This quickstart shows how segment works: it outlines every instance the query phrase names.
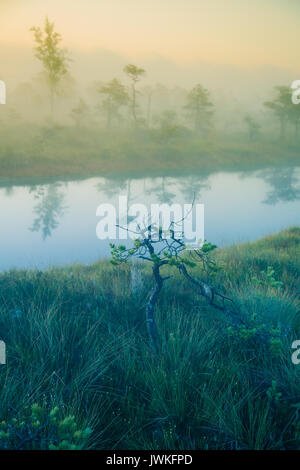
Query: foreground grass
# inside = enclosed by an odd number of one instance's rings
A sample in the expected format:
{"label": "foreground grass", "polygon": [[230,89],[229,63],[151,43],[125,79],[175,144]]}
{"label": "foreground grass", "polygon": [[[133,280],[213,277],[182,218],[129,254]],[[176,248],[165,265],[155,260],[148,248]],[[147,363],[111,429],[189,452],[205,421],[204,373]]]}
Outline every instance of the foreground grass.
{"label": "foreground grass", "polygon": [[[254,324],[281,331],[281,341],[276,344],[231,332],[224,314],[209,307],[195,291],[177,276],[167,281],[160,299],[157,314],[161,353],[154,357],[148,347],[144,316],[145,299],[151,282],[149,270],[141,268],[139,285],[132,284],[129,266],[114,267],[105,261],[85,267],[79,266],[45,271],[11,271],[0,275],[0,324],[1,338],[7,344],[7,365],[0,366],[0,421],[13,422],[18,427],[26,409],[36,403],[47,413],[56,407],[60,410],[61,418],[73,416],[78,428],[94,430],[80,445],[84,448],[113,449],[273,449],[300,448],[299,387],[300,367],[291,362],[291,343],[300,337],[299,304],[300,279],[300,228],[294,228],[255,242],[216,251],[216,259],[223,268],[215,279],[239,303],[242,315],[252,316]],[[283,283],[283,288],[269,281],[266,275],[269,265],[274,269],[273,278]],[[47,443],[27,441],[25,448],[47,448]],[[9,442],[11,447],[18,447],[17,437]]]}
{"label": "foreground grass", "polygon": [[114,174],[136,176],[163,174],[174,175],[192,171],[202,172],[245,170],[281,166],[296,166],[300,164],[300,144],[294,141],[279,142],[277,137],[269,136],[256,142],[249,142],[246,136],[234,136],[230,137],[222,135],[211,136],[207,138],[199,137],[188,131],[175,137],[161,138],[157,130],[139,129],[133,132],[132,130],[106,131],[96,128],[77,128],[59,125],[42,127],[21,124],[12,126],[0,126],[0,184],[30,181],[36,178],[59,178],[84,177],[97,174],[106,175]]}

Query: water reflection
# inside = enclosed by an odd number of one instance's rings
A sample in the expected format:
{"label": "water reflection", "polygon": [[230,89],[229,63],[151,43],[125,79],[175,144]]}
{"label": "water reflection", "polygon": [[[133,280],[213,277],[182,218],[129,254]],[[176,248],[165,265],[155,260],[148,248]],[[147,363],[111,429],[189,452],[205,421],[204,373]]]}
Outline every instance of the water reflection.
{"label": "water reflection", "polygon": [[267,204],[274,205],[280,202],[284,202],[295,201],[300,199],[300,195],[299,176],[297,177],[295,168],[288,168],[286,169],[279,169],[265,170],[259,174],[264,180],[266,182],[270,185],[272,189],[266,193],[266,198],[262,201]]}
{"label": "water reflection", "polygon": [[183,179],[180,183],[181,192],[185,197],[188,201],[199,200],[201,196],[202,191],[210,189],[210,184],[208,181],[209,175],[204,175],[199,177],[198,175],[193,175]]}
{"label": "water reflection", "polygon": [[111,197],[112,197],[116,194],[126,190],[127,188],[127,192],[130,191],[130,180],[118,178],[107,178],[99,183],[95,184],[97,189],[100,193],[103,193],[110,198]]}
{"label": "water reflection", "polygon": [[[244,241],[250,241],[293,225],[299,225],[300,203],[300,168],[285,168],[255,171],[246,173],[236,172],[202,173],[177,177],[166,176],[139,178],[110,178],[98,177],[66,183],[40,184],[33,186],[9,186],[0,188],[0,218],[1,222],[0,249],[0,270],[15,267],[45,267],[52,265],[80,262],[90,263],[102,257],[110,256],[109,240],[99,240],[96,236],[96,226],[99,220],[96,216],[96,210],[100,203],[111,203],[117,209],[120,194],[127,197],[127,209],[134,203],[144,203],[148,209],[152,203],[169,204],[177,203],[181,205],[195,201],[205,205],[205,238],[211,242],[221,246]],[[117,210],[118,223],[123,226],[122,218],[126,215],[126,207],[122,213]]]}
{"label": "water reflection", "polygon": [[164,176],[160,178],[160,182],[157,184],[155,179],[154,184],[149,188],[145,190],[145,194],[150,195],[155,195],[158,201],[163,204],[172,204],[173,199],[175,198],[176,194],[169,191],[169,189],[171,185],[170,179]]}
{"label": "water reflection", "polygon": [[121,218],[118,217],[117,220],[118,225],[124,226],[125,220],[129,221],[128,215],[129,207],[132,201],[132,191],[131,193],[132,179],[110,178],[106,178],[103,182],[95,184],[98,192],[104,195],[110,199],[116,196],[121,194],[127,196],[127,207],[125,212],[121,214]]}
{"label": "water reflection", "polygon": [[5,194],[8,197],[13,196],[14,192],[14,188],[13,186],[9,186],[4,188]]}
{"label": "water reflection", "polygon": [[67,207],[64,204],[65,194],[62,190],[62,184],[57,183],[45,186],[31,186],[29,190],[30,193],[34,193],[34,198],[37,202],[34,207],[33,211],[36,216],[32,225],[29,230],[33,232],[41,232],[43,240],[51,236],[53,230],[55,230],[59,225],[59,221],[63,216]]}
{"label": "water reflection", "polygon": [[[174,178],[164,176],[139,180],[116,177],[106,178],[96,183],[95,187],[100,194],[111,200],[118,195],[127,195],[127,213],[131,204],[135,201],[143,202],[146,197],[153,201],[163,204],[172,204],[180,193],[185,203],[190,203],[195,200],[200,202],[203,192],[211,191],[210,174],[203,174]],[[57,228],[64,215],[67,208],[65,204],[65,194],[61,182],[48,185],[31,186],[29,191],[34,194],[34,198],[38,201],[33,210],[36,216],[30,230],[34,232],[41,232],[44,240],[51,235],[53,230]],[[283,169],[268,169],[261,171],[244,172],[239,175],[242,180],[253,177],[263,180],[272,189],[264,191],[264,198],[261,203],[275,205],[281,202],[288,202],[300,200],[300,177],[298,168],[285,168]],[[13,196],[13,187],[6,187],[5,192],[6,196]],[[141,181],[142,185],[137,190],[135,181]],[[127,214],[122,214],[123,218]],[[118,219],[118,223],[123,222]]]}

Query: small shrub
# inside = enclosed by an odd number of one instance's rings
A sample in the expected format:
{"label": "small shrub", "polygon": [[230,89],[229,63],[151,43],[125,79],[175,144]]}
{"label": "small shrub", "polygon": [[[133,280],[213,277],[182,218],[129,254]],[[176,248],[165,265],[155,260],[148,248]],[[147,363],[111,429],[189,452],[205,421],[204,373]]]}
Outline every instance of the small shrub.
{"label": "small shrub", "polygon": [[25,408],[22,413],[6,422],[2,421],[0,424],[0,449],[33,450],[79,450],[86,446],[86,442],[92,431],[89,427],[80,430],[77,424],[74,416],[70,415],[63,417],[63,411],[56,406],[48,412],[46,408],[35,403],[29,407]]}
{"label": "small shrub", "polygon": [[259,278],[255,276],[252,277],[253,282],[258,285],[261,286],[268,288],[272,288],[276,289],[283,288],[283,283],[280,281],[276,280],[275,276],[275,272],[273,268],[269,266],[268,265],[267,270],[262,270],[261,273],[261,277]]}

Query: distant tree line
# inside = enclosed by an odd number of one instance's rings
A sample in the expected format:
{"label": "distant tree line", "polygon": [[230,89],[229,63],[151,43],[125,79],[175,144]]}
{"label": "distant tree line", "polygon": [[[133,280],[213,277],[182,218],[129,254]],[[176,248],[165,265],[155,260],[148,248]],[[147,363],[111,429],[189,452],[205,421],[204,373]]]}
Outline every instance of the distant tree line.
{"label": "distant tree line", "polygon": [[[146,73],[144,69],[133,64],[127,64],[123,70],[130,83],[127,88],[118,78],[114,78],[107,82],[98,85],[96,90],[100,98],[100,107],[106,116],[106,127],[110,130],[113,126],[119,127],[122,120],[121,108],[127,108],[134,128],[143,127],[151,127],[152,122],[159,127],[162,138],[167,139],[177,134],[180,129],[175,110],[165,110],[158,116],[152,116],[152,100],[155,89],[149,85],[140,90],[139,85]],[[45,18],[44,28],[36,27],[30,28],[34,35],[35,47],[35,56],[43,65],[44,75],[49,92],[50,111],[53,118],[55,111],[55,104],[59,91],[59,86],[68,74],[70,61],[67,51],[61,47],[62,36],[55,31],[54,23]],[[214,108],[210,92],[199,83],[186,94],[183,110],[191,128],[197,134],[208,135],[213,126]],[[264,106],[271,111],[278,121],[280,129],[280,139],[285,139],[287,135],[287,129],[289,125],[293,126],[296,139],[299,137],[300,106],[293,104],[291,97],[293,92],[289,86],[276,86],[273,100],[264,102]],[[255,141],[259,138],[261,127],[260,123],[250,114],[245,114],[244,121],[250,141]],[[77,126],[81,126],[88,113],[88,104],[80,97],[78,104],[71,111],[71,116]],[[139,109],[139,99],[142,94],[147,100],[146,117],[141,117]]]}

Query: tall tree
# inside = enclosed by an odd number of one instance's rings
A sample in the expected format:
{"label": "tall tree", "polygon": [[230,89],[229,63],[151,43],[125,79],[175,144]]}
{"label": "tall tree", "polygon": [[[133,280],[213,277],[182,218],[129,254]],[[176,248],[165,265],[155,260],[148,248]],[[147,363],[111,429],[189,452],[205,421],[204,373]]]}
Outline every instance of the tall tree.
{"label": "tall tree", "polygon": [[268,108],[271,109],[279,120],[280,126],[280,135],[283,140],[286,136],[286,130],[288,122],[294,118],[295,106],[292,102],[292,92],[290,88],[286,86],[276,86],[275,89],[276,93],[275,98],[271,101],[267,101],[263,104]]}
{"label": "tall tree", "polygon": [[99,93],[105,96],[103,101],[103,105],[106,111],[107,117],[107,128],[111,127],[112,120],[119,117],[119,111],[120,107],[128,103],[129,99],[125,86],[116,78],[106,84],[102,85],[97,89]]}
{"label": "tall tree", "polygon": [[292,101],[289,107],[289,109],[288,118],[291,123],[294,126],[295,138],[297,141],[299,136],[300,114],[300,104],[294,104]]}
{"label": "tall tree", "polygon": [[141,80],[142,76],[145,74],[145,70],[136,66],[132,64],[129,64],[124,67],[124,71],[131,81],[132,83],[132,90],[131,107],[132,115],[135,126],[137,126],[137,115],[136,110],[137,106],[136,99],[137,92],[136,87],[137,83]]}
{"label": "tall tree", "polygon": [[210,92],[201,85],[197,84],[187,95],[186,104],[184,107],[188,112],[189,116],[193,123],[195,132],[199,133],[200,131],[204,131],[208,130],[211,125],[211,123],[213,112],[213,104],[210,100]]}
{"label": "tall tree", "polygon": [[50,94],[50,105],[51,113],[53,116],[55,98],[58,92],[58,88],[61,81],[66,75],[68,71],[68,63],[69,59],[67,56],[66,50],[60,47],[60,43],[62,40],[62,36],[54,30],[55,24],[49,21],[48,17],[46,17],[43,29],[39,27],[32,27],[31,30],[34,34],[34,39],[36,44],[35,51],[35,55],[38,60],[40,60],[44,68],[46,79]]}

